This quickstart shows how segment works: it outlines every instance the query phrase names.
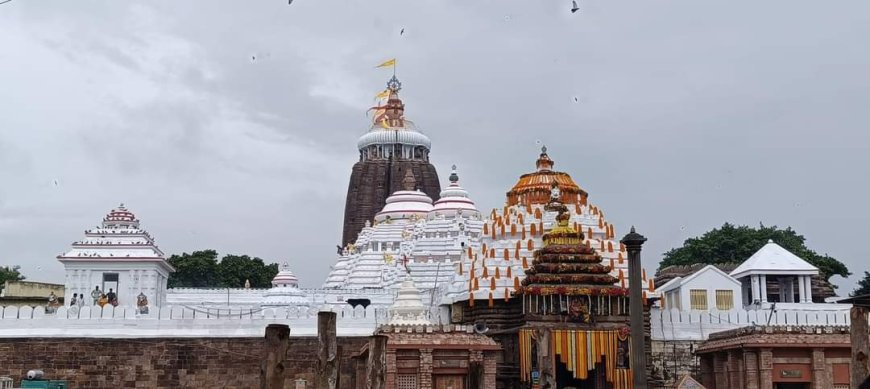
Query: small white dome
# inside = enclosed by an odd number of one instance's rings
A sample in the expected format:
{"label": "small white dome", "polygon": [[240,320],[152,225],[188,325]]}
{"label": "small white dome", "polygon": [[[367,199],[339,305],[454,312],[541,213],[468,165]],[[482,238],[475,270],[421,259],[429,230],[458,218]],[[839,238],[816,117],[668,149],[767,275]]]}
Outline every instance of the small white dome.
{"label": "small white dome", "polygon": [[467,191],[459,185],[459,180],[455,164],[453,170],[449,178],[450,184],[440,194],[440,199],[434,203],[433,211],[429,213],[431,217],[439,216],[454,217],[460,213],[465,216],[479,215],[479,211],[476,207],[474,202],[470,199]]}
{"label": "small white dome", "polygon": [[285,262],[275,277],[273,278],[272,283],[273,287],[289,287],[298,288],[298,279],[292,271],[291,271],[287,262]]}
{"label": "small white dome", "polygon": [[415,215],[419,217],[425,217],[429,212],[433,210],[433,200],[420,190],[402,190],[394,193],[386,199],[386,204],[382,210],[374,217],[377,222],[383,222],[388,217],[392,220],[408,219]]}

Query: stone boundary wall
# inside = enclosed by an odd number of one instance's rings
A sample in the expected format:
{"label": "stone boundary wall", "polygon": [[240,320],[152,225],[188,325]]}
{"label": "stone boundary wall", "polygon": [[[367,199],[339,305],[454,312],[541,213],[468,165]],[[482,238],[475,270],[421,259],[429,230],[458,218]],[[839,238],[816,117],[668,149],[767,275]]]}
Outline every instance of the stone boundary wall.
{"label": "stone boundary wall", "polygon": [[[0,338],[59,337],[145,338],[176,337],[262,337],[267,325],[273,323],[290,325],[292,336],[316,336],[317,308],[272,308],[252,309],[227,308],[218,310],[193,307],[176,306],[150,310],[149,314],[137,314],[136,308],[107,306],[103,308],[85,306],[80,309],[58,308],[55,313],[46,313],[45,307],[0,307]],[[388,309],[371,306],[367,308],[347,306],[337,311],[338,336],[370,336],[378,326],[388,322]]]}
{"label": "stone boundary wall", "polygon": [[[262,338],[199,338],[111,339],[74,338],[56,339],[36,338],[0,339],[0,376],[12,376],[17,386],[29,369],[44,369],[47,378],[69,380],[70,388],[83,389],[149,388],[161,389],[206,388],[246,389],[259,387],[259,375],[264,342]],[[313,388],[314,371],[317,355],[317,339],[291,337],[286,362],[285,387],[293,387],[296,379],[306,379]],[[354,378],[354,362],[351,358],[369,341],[368,337],[339,337],[341,388],[350,388]]]}
{"label": "stone boundary wall", "polygon": [[779,309],[774,313],[769,310],[754,310],[736,309],[728,311],[689,311],[652,309],[650,313],[651,334],[652,340],[702,341],[707,339],[712,333],[730,330],[753,325],[788,326],[850,326],[849,310],[851,306],[842,304],[812,304],[814,309],[799,310]]}

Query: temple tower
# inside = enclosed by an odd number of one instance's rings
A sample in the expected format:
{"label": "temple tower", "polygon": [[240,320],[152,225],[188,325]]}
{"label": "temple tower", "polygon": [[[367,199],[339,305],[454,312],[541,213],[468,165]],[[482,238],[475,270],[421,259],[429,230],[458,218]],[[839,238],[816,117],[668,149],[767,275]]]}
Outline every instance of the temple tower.
{"label": "temple tower", "polygon": [[361,159],[353,166],[347,194],[343,228],[342,247],[354,242],[367,221],[371,222],[376,213],[382,209],[388,196],[396,191],[403,190],[406,176],[410,171],[417,188],[434,200],[438,200],[441,189],[439,179],[435,168],[429,161],[430,139],[416,128],[414,123],[404,118],[404,104],[397,94],[401,89],[401,84],[394,74],[387,84],[389,96],[385,104],[380,104],[371,110],[375,111],[373,123],[369,131],[357,140]]}

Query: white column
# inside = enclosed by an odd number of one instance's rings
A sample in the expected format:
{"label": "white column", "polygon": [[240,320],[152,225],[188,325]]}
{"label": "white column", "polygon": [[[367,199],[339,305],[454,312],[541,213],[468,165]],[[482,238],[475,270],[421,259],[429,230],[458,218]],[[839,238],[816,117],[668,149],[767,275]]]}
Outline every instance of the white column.
{"label": "white column", "polygon": [[805,287],[806,295],[806,301],[807,303],[811,303],[813,302],[812,297],[812,277],[810,276],[804,276]]}
{"label": "white column", "polygon": [[757,300],[761,302],[760,285],[760,280],[758,275],[751,275],[751,299],[750,304]]}
{"label": "white column", "polygon": [[767,284],[766,275],[761,275],[759,276],[760,288],[760,294],[761,298],[760,298],[762,303],[767,303]]}
{"label": "white column", "polygon": [[802,303],[806,303],[806,295],[807,295],[806,291],[806,287],[805,276],[800,276],[796,277],[798,283],[799,297],[799,302]]}

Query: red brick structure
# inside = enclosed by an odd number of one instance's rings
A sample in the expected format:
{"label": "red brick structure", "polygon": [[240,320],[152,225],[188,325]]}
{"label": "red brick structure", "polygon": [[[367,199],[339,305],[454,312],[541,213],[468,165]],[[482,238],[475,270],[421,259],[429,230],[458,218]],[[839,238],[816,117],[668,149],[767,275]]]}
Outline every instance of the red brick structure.
{"label": "red brick structure", "polygon": [[[388,337],[386,352],[386,389],[459,389],[496,388],[496,358],[501,348],[491,339],[485,335],[477,334],[464,326],[421,326],[417,327],[399,326],[390,326],[379,332]],[[363,350],[357,360],[362,360],[367,350]],[[358,388],[364,389],[365,385]]]}
{"label": "red brick structure", "polygon": [[766,327],[756,326],[712,334],[709,339],[697,349],[701,362],[701,383],[708,389],[848,389],[851,357],[848,327]]}

